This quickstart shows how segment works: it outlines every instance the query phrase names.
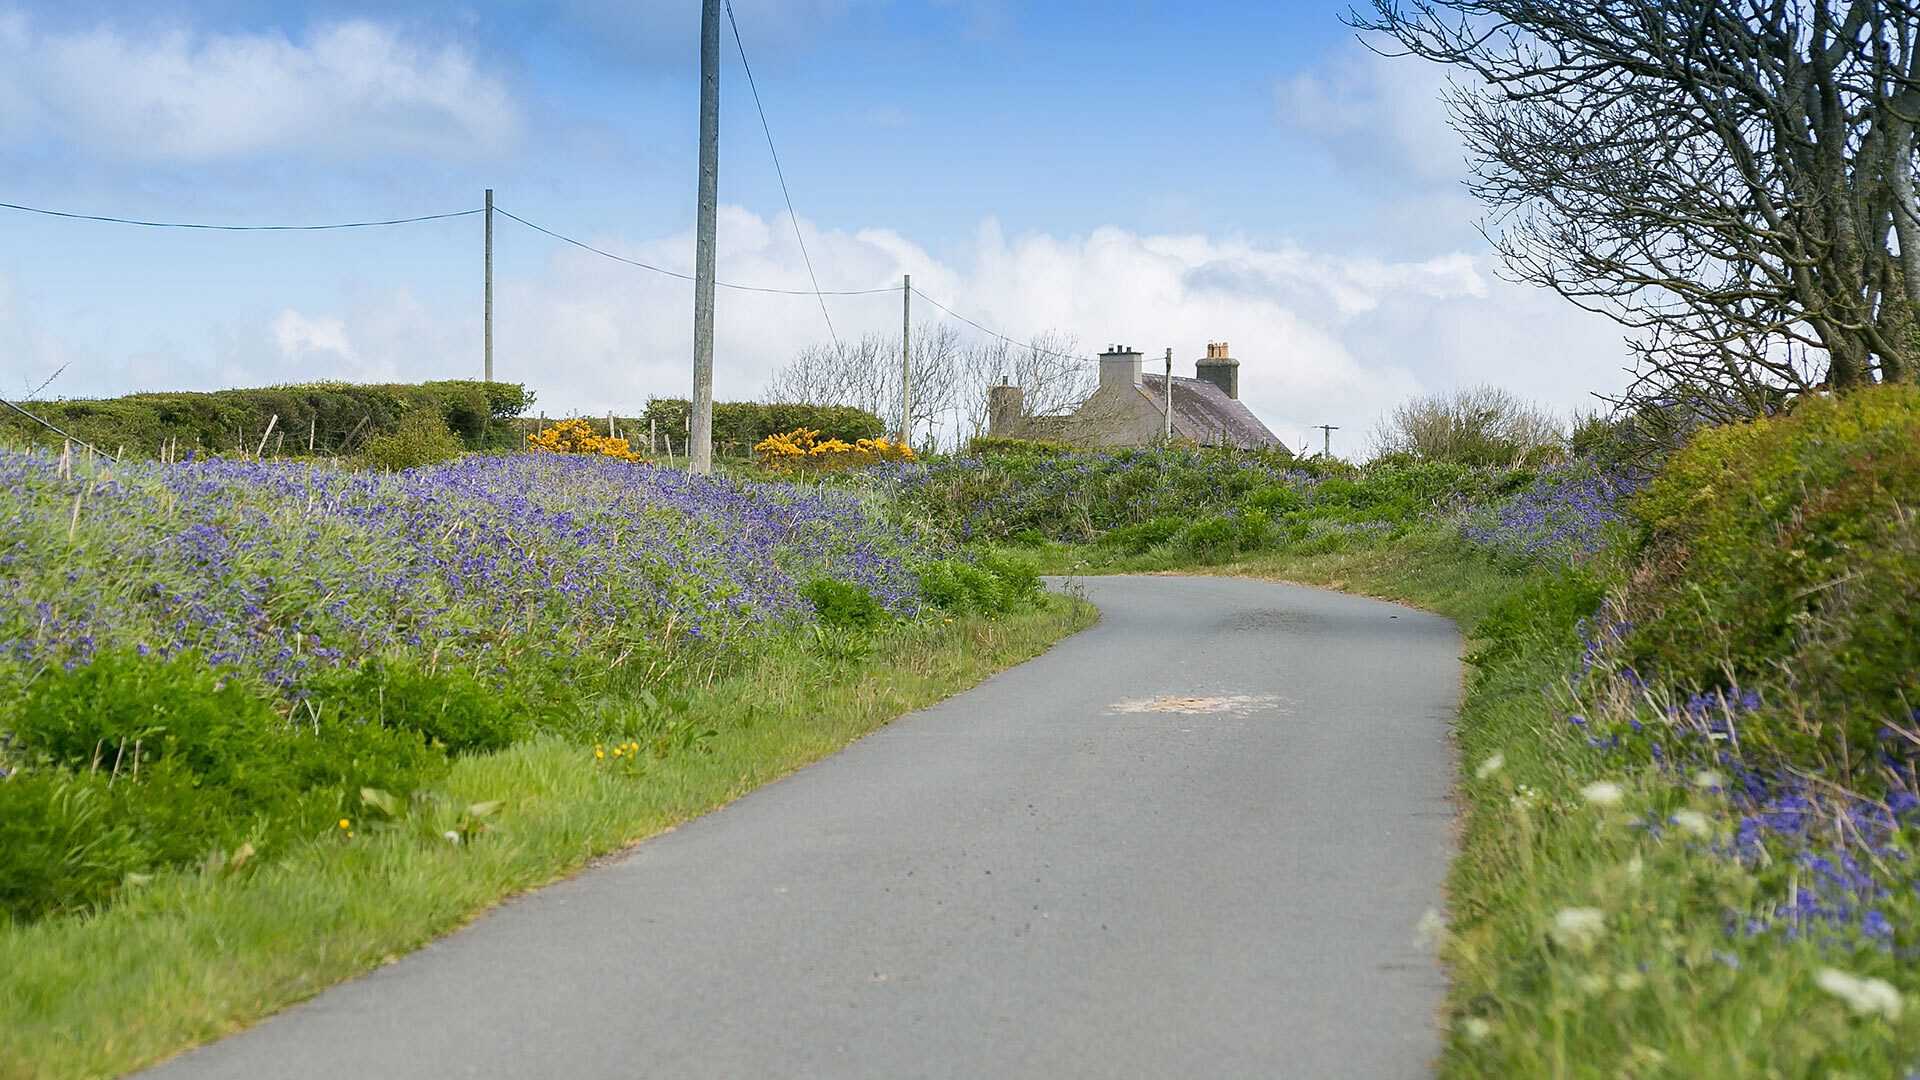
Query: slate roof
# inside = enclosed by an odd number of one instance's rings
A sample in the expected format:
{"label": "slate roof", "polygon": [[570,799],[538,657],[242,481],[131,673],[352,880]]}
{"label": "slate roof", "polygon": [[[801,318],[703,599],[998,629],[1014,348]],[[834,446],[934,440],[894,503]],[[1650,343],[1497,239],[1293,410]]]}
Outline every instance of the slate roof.
{"label": "slate roof", "polygon": [[[1173,426],[1177,437],[1190,439],[1203,445],[1226,445],[1246,449],[1283,448],[1283,444],[1242,402],[1230,397],[1215,384],[1203,379],[1173,376]],[[1156,409],[1164,408],[1163,375],[1142,375],[1141,393],[1148,398]]]}

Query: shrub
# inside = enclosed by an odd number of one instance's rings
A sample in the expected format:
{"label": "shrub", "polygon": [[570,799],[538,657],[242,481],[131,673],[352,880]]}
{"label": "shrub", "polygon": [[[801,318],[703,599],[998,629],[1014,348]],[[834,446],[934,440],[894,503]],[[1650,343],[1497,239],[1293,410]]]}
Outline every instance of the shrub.
{"label": "shrub", "polygon": [[921,568],[921,595],[930,605],[957,614],[976,612],[992,612],[1001,606],[999,582],[992,573],[965,559],[947,559],[930,562]]}
{"label": "shrub", "polygon": [[820,623],[829,628],[855,630],[873,630],[887,619],[887,611],[870,591],[859,585],[823,577],[813,579],[803,587],[802,594],[815,609]]}
{"label": "shrub", "polygon": [[[878,439],[887,429],[880,417],[863,410],[845,406],[744,402],[718,402],[714,404],[713,439],[718,446],[735,447],[744,452],[768,437],[802,428],[816,430],[823,439],[836,439],[851,444],[864,439]],[[655,399],[649,400],[645,413],[629,425],[633,431],[647,430],[650,423],[661,432],[672,435],[677,444],[686,431],[691,404],[685,399]]]}
{"label": "shrub", "polygon": [[1780,723],[1766,737],[1781,741],[1824,740],[1829,753],[1873,761],[1882,726],[1906,723],[1917,702],[1912,673],[1920,669],[1920,605],[1895,599],[1920,594],[1913,507],[1920,506],[1920,388],[1890,384],[1831,398],[1803,400],[1790,416],[1703,430],[1673,458],[1633,505],[1647,550],[1631,596],[1629,658],[1643,674],[1705,691],[1791,686],[1794,696],[1818,724]]}
{"label": "shrub", "polygon": [[1159,545],[1170,541],[1180,534],[1187,524],[1186,519],[1166,515],[1137,525],[1123,526],[1110,530],[1101,539],[1101,543],[1115,547],[1129,554],[1142,554]]}
{"label": "shrub", "polygon": [[1224,515],[1213,515],[1196,520],[1182,531],[1180,538],[1182,544],[1189,553],[1203,561],[1230,556],[1236,552],[1239,532],[1234,520]]}
{"label": "shrub", "polygon": [[1379,457],[1399,457],[1417,462],[1440,461],[1479,467],[1505,467],[1542,464],[1562,457],[1566,437],[1559,421],[1546,411],[1494,386],[1480,386],[1414,400],[1398,406],[1375,426],[1373,437]]}
{"label": "shrub", "polygon": [[[123,449],[129,456],[158,456],[163,447],[186,453],[254,452],[271,423],[276,434],[265,450],[267,454],[306,455],[310,435],[316,454],[333,455],[361,451],[369,440],[396,432],[404,419],[419,410],[437,414],[467,449],[478,450],[512,437],[506,423],[530,407],[535,397],[519,384],[440,380],[415,385],[320,383],[202,393],[144,393],[115,399],[54,401],[36,405],[32,411],[109,453]],[[58,445],[62,439],[17,414],[0,415],[0,436],[13,443]]]}
{"label": "shrub", "polygon": [[996,594],[1000,606],[994,611],[1006,611],[1035,603],[1044,587],[1035,565],[1023,558],[990,552],[981,554],[978,560],[980,568],[994,577],[999,585]]}
{"label": "shrub", "polygon": [[1043,587],[1035,566],[1023,558],[984,552],[976,559],[955,558],[929,562],[921,569],[921,596],[931,605],[954,613],[1001,614],[1036,602]]}
{"label": "shrub", "polygon": [[[384,662],[369,661],[357,668],[313,679],[311,696],[333,721],[414,733],[423,741],[454,755],[502,750],[526,736],[539,718],[565,707],[563,702],[548,697],[541,705],[510,689],[489,686],[465,670],[425,671],[415,660],[395,658]],[[547,688],[547,694],[558,693],[560,688]]]}
{"label": "shrub", "polygon": [[528,445],[534,450],[554,453],[598,455],[631,462],[644,462],[645,458],[630,447],[627,439],[610,435],[602,436],[595,433],[587,420],[571,417],[527,436]]}
{"label": "shrub", "polygon": [[912,461],[915,457],[910,447],[881,438],[859,440],[851,444],[835,438],[821,439],[819,430],[800,428],[770,436],[753,446],[755,458],[761,465],[777,472],[841,472],[889,461]]}
{"label": "shrub", "polygon": [[980,436],[968,440],[965,452],[968,456],[1012,455],[1028,454],[1049,455],[1059,455],[1080,452],[1082,448],[1066,442],[1002,437]]}
{"label": "shrub", "polygon": [[83,666],[49,671],[31,683],[1,723],[12,735],[9,759],[29,763],[0,785],[0,801],[10,817],[47,833],[30,847],[47,866],[7,902],[14,918],[29,918],[107,900],[127,873],[195,863],[217,847],[231,849],[246,841],[273,848],[324,831],[364,786],[408,793],[443,770],[446,758],[417,733],[329,713],[323,698],[304,724],[284,721],[268,700],[235,678],[220,676],[193,654],[161,660],[122,650],[102,653]]}
{"label": "shrub", "polygon": [[396,471],[441,463],[459,457],[463,451],[463,445],[438,413],[417,411],[406,416],[391,434],[376,437],[367,444],[366,459],[373,467],[389,471]]}

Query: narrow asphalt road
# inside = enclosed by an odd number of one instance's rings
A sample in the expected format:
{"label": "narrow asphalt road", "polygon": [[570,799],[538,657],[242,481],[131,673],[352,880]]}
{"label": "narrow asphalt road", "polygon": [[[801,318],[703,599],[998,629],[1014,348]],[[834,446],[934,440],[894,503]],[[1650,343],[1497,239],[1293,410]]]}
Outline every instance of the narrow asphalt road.
{"label": "narrow asphalt road", "polygon": [[1458,692],[1458,635],[1447,621],[1408,609],[1310,589],[1229,579],[1138,577],[1085,580],[1104,621],[1048,653],[599,868],[509,904],[432,946],[154,1072],[161,1077],[1225,1077],[1424,1077],[1439,1046],[1435,1025],[1444,975],[1415,938],[1422,914],[1440,905],[1450,846],[1452,753],[1447,734]]}

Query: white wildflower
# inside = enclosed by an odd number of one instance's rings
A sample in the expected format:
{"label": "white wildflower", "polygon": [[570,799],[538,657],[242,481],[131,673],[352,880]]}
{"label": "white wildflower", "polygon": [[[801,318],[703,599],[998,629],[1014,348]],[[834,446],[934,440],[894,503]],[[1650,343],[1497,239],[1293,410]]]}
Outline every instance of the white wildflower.
{"label": "white wildflower", "polygon": [[1492,1033],[1493,1027],[1489,1021],[1478,1017],[1469,1017],[1461,1022],[1461,1032],[1466,1041],[1473,1044],[1484,1042]]}
{"label": "white wildflower", "polygon": [[1629,881],[1637,883],[1642,880],[1644,872],[1644,863],[1640,854],[1636,852],[1625,865],[1626,873]]}
{"label": "white wildflower", "polygon": [[1822,989],[1843,1000],[1854,1013],[1862,1015],[1880,1014],[1892,1021],[1900,1016],[1904,1003],[1901,994],[1886,980],[1875,977],[1862,978],[1833,968],[1825,968],[1816,974],[1816,983]]}
{"label": "white wildflower", "polygon": [[1498,772],[1503,768],[1505,763],[1503,753],[1497,752],[1484,759],[1475,772],[1476,778],[1484,780]]}
{"label": "white wildflower", "polygon": [[1587,785],[1581,789],[1582,796],[1591,805],[1602,808],[1611,808],[1620,805],[1625,797],[1625,790],[1619,784],[1606,781],[1601,781]]}
{"label": "white wildflower", "polygon": [[449,830],[443,833],[443,837],[451,844],[457,846],[461,843],[461,838],[459,833],[453,830]]}
{"label": "white wildflower", "polygon": [[1704,770],[1696,774],[1693,780],[1694,786],[1703,790],[1718,790],[1724,788],[1725,784],[1724,777],[1719,773],[1708,770]]}
{"label": "white wildflower", "polygon": [[1683,808],[1672,815],[1673,823],[1690,835],[1699,838],[1709,838],[1713,832],[1712,823],[1706,815],[1698,811]]}
{"label": "white wildflower", "polygon": [[1434,949],[1445,940],[1447,928],[1445,919],[1437,910],[1429,909],[1416,925],[1415,938],[1416,946],[1422,949]]}
{"label": "white wildflower", "polygon": [[1603,912],[1596,908],[1564,908],[1555,914],[1549,935],[1553,941],[1562,946],[1580,951],[1589,951],[1605,934],[1605,917]]}

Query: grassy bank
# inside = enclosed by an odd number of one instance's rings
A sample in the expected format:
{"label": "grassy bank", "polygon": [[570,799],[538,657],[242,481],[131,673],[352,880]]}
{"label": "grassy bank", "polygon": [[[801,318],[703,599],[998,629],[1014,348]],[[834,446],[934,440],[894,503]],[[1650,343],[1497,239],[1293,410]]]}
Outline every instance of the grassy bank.
{"label": "grassy bank", "polygon": [[[686,731],[712,731],[695,749],[659,759],[643,751],[636,766],[560,737],[540,737],[497,753],[459,758],[428,802],[386,821],[370,807],[355,816],[352,827],[267,865],[170,871],[103,912],[0,930],[0,965],[7,991],[0,998],[0,1076],[43,1077],[118,1074],[226,1033],[444,934],[501,899],[572,873],[588,860],[667,829],[836,750],[902,713],[940,700],[1092,623],[1092,611],[1079,602],[1058,600],[994,619],[975,617],[903,627],[873,639],[865,656],[822,637],[811,646],[772,651],[688,701],[676,719]],[[461,829],[464,808],[499,803],[459,845],[443,834]]]}

